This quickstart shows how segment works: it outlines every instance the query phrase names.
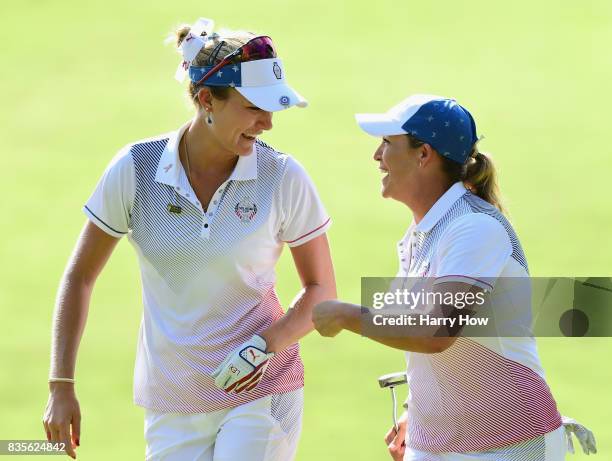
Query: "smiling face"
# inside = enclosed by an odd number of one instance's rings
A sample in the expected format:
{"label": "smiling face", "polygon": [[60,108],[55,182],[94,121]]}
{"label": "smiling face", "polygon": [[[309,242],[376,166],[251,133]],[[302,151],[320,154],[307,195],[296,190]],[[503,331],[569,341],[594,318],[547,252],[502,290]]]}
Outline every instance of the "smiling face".
{"label": "smiling face", "polygon": [[229,152],[240,155],[249,155],[252,151],[257,136],[261,135],[264,131],[272,129],[272,113],[260,109],[252,104],[233,88],[229,93],[229,97],[223,100],[211,99],[211,115],[213,123],[210,129],[220,147]]}
{"label": "smiling face", "polygon": [[419,155],[421,148],[411,148],[407,135],[394,135],[390,136],[384,136],[380,145],[374,154],[373,159],[379,163],[379,168],[383,175],[381,192],[383,197],[390,198],[403,202],[410,198],[412,190],[417,188],[418,183]]}

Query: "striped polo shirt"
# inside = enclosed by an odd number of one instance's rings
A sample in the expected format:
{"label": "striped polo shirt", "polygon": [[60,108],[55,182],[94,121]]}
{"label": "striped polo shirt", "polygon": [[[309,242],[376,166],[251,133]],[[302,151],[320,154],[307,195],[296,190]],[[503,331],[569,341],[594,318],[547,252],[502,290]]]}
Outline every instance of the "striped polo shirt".
{"label": "striped polo shirt", "polygon": [[141,273],[144,307],[138,342],[134,379],[134,397],[136,404],[156,411],[186,413],[209,412],[236,406],[267,395],[295,390],[303,386],[303,368],[297,343],[279,353],[272,359],[265,375],[257,387],[248,393],[228,394],[215,387],[211,373],[230,352],[253,335],[267,328],[284,314],[275,291],[275,267],[285,243],[291,247],[301,245],[326,232],[330,225],[330,220],[307,173],[297,161],[258,140],[249,156],[240,156],[230,177],[218,188],[207,209],[203,209],[191,187],[179,158],[179,142],[189,123],[177,131],[128,145],[112,160],[83,210],[89,219],[101,229],[117,238],[127,235],[138,256]]}
{"label": "striped polo shirt", "polygon": [[[408,414],[407,445],[415,449],[430,452],[462,452],[483,451],[516,443],[546,434],[561,426],[561,418],[544,376],[534,337],[459,337],[451,347],[440,353],[430,354],[406,352],[410,393],[406,403]],[[459,281],[476,285],[488,291],[496,320],[501,327],[520,320],[530,326],[531,310],[529,292],[512,288],[512,279],[528,277],[528,266],[519,241],[510,223],[495,207],[471,193],[458,181],[439,199],[418,224],[412,224],[398,246],[400,265],[398,277],[432,277],[436,282]]]}

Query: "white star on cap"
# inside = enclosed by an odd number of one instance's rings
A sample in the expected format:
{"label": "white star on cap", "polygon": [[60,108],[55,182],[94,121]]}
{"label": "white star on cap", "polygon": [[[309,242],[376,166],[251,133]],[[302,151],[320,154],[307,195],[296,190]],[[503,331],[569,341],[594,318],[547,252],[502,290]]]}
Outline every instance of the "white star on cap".
{"label": "white star on cap", "polygon": [[233,81],[228,85],[233,88],[234,86],[235,88],[235,84]]}
{"label": "white star on cap", "polygon": [[222,75],[222,71],[218,71],[217,73],[217,77],[219,77],[219,79]]}
{"label": "white star on cap", "polygon": [[462,136],[459,138],[461,142],[462,141],[463,141],[465,137],[466,136]]}
{"label": "white star on cap", "polygon": [[426,119],[430,122],[434,120],[434,117],[430,115],[430,116]]}
{"label": "white star on cap", "polygon": [[232,69],[234,72],[238,72],[239,69],[238,66],[234,65],[232,68]]}
{"label": "white star on cap", "polygon": [[434,138],[432,137],[436,137],[436,132],[435,131],[433,132],[432,133],[431,137]]}
{"label": "white star on cap", "polygon": [[449,121],[446,121],[445,123],[445,127],[449,127],[450,125]]}

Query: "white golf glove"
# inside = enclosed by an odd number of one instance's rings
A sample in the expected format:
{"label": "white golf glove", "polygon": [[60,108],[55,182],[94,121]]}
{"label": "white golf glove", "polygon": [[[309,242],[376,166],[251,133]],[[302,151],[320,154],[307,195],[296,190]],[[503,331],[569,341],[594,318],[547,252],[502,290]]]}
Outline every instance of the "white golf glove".
{"label": "white golf glove", "polygon": [[254,388],[259,382],[263,376],[269,363],[274,354],[266,352],[267,346],[266,342],[260,335],[254,335],[250,340],[244,343],[228,355],[220,365],[216,368],[212,374],[216,386],[228,392],[235,392],[248,391]]}
{"label": "white golf glove", "polygon": [[568,451],[574,455],[575,451],[573,443],[572,433],[576,436],[581,446],[584,453],[588,455],[597,453],[596,444],[593,432],[573,419],[562,415],[562,421],[565,431],[567,443]]}

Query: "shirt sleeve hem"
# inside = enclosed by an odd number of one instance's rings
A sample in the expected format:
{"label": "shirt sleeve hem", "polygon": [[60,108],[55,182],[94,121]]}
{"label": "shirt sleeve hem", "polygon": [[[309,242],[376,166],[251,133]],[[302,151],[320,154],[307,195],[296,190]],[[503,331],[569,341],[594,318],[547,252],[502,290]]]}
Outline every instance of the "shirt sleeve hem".
{"label": "shirt sleeve hem", "polygon": [[87,205],[83,206],[83,211],[89,219],[93,223],[102,230],[113,237],[120,238],[127,234],[127,232],[122,232],[115,229],[106,223],[97,216],[89,209]]}
{"label": "shirt sleeve hem", "polygon": [[492,291],[494,287],[493,283],[491,279],[485,280],[465,275],[460,275],[456,274],[454,275],[447,275],[436,277],[434,284],[437,284],[447,282],[460,282],[472,285],[477,286],[488,292]]}
{"label": "shirt sleeve hem", "polygon": [[285,241],[289,247],[294,247],[302,245],[315,238],[323,234],[328,230],[332,223],[331,218],[327,218],[325,222],[316,228],[291,241]]}

